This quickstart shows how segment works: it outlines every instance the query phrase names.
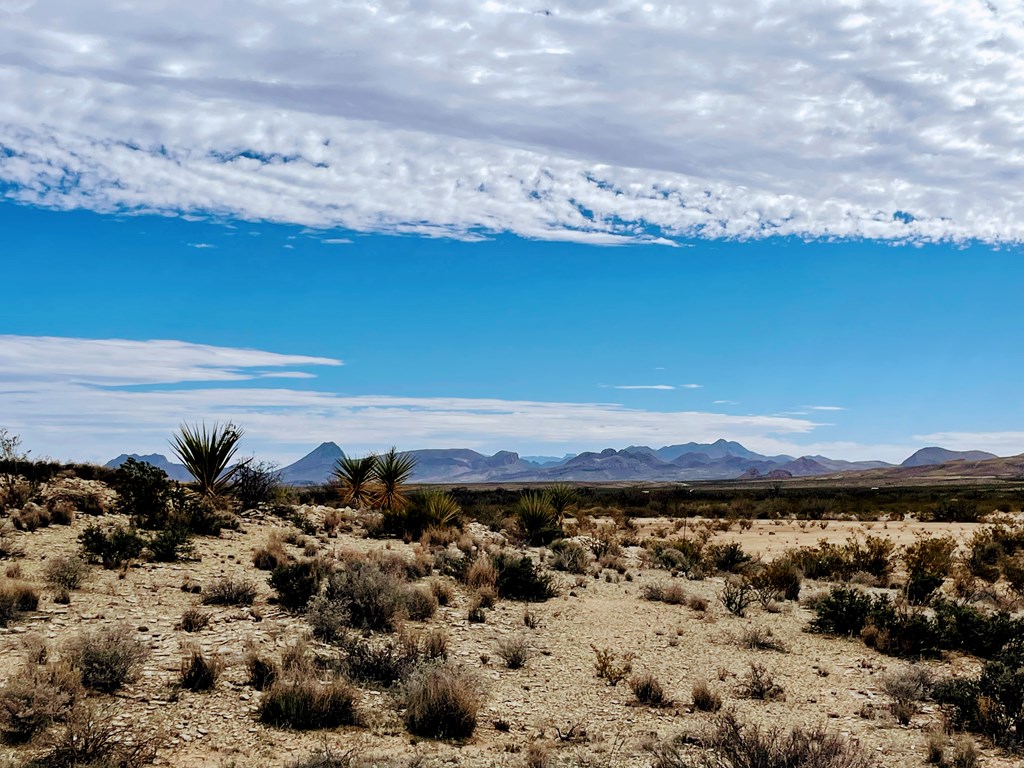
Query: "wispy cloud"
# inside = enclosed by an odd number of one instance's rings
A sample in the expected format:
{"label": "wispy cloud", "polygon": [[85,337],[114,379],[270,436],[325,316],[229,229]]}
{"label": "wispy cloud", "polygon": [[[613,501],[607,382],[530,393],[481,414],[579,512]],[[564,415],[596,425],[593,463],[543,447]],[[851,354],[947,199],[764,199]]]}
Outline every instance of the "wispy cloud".
{"label": "wispy cloud", "polygon": [[802,408],[814,411],[829,411],[833,412],[846,410],[846,408],[844,407],[832,405],[805,405],[800,407]]}
{"label": "wispy cloud", "polygon": [[580,449],[641,442],[669,444],[683,439],[705,441],[726,437],[756,447],[763,443],[811,433],[817,424],[805,419],[752,415],[736,416],[695,411],[652,411],[608,403],[582,403],[449,397],[400,397],[385,395],[342,395],[324,390],[287,388],[287,377],[276,388],[257,386],[250,380],[271,375],[290,377],[309,374],[293,368],[341,365],[336,359],[193,344],[181,341],[98,340],[0,335],[0,392],[4,426],[24,435],[28,446],[60,458],[104,459],[126,450],[164,450],[168,437],[182,420],[231,420],[247,428],[247,449],[277,458],[326,440],[336,440],[355,450],[390,446],[507,448],[529,443]]}
{"label": "wispy cloud", "polygon": [[321,241],[326,244],[336,245],[351,244],[354,242],[348,238],[328,238]]}
{"label": "wispy cloud", "polygon": [[698,389],[703,387],[703,385],[694,383],[689,383],[685,384],[681,384],[679,388],[688,389]]}
{"label": "wispy cloud", "polygon": [[712,404],[719,405],[736,405],[740,404],[736,401],[722,399],[720,400],[714,400]]}
{"label": "wispy cloud", "polygon": [[[58,0],[2,4],[0,73],[0,185],[5,196],[31,204],[110,211],[167,211],[297,223],[313,227],[471,238],[505,230],[529,237],[597,243],[778,235],[802,237],[1012,241],[1024,239],[1024,88],[1024,7],[1009,0],[848,4],[745,0],[724,4],[659,4],[641,0],[551,4],[543,14],[527,6],[459,0],[448,3],[168,3],[105,4]],[[642,50],[645,55],[608,60],[608,50]]]}
{"label": "wispy cloud", "polygon": [[661,384],[655,384],[651,385],[612,385],[611,388],[621,390],[649,390],[670,391],[675,389],[675,387],[671,385]]}
{"label": "wispy cloud", "polygon": [[201,243],[189,243],[190,247],[198,249],[210,249],[215,248],[215,245],[209,243],[205,243],[199,242]]}

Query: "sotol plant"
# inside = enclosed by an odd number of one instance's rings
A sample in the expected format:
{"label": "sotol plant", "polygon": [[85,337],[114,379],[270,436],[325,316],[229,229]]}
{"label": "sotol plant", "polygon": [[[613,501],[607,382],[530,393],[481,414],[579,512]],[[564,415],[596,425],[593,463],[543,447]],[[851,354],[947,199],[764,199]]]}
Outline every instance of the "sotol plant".
{"label": "sotol plant", "polygon": [[392,447],[389,451],[379,457],[374,466],[372,475],[377,487],[375,503],[380,509],[397,511],[404,508],[408,503],[405,487],[413,474],[416,462],[412,456],[398,453],[396,448]]}
{"label": "sotol plant", "polygon": [[360,508],[373,501],[374,493],[374,472],[378,459],[376,455],[372,454],[364,457],[344,456],[338,460],[332,472],[334,480],[340,488],[342,499],[345,503],[356,508]]}
{"label": "sotol plant", "polygon": [[229,468],[229,464],[237,451],[239,442],[244,431],[230,423],[222,427],[215,423],[209,430],[205,424],[199,425],[182,424],[179,434],[173,436],[171,443],[173,451],[195,480],[201,493],[210,496],[217,496],[227,489],[236,468]]}

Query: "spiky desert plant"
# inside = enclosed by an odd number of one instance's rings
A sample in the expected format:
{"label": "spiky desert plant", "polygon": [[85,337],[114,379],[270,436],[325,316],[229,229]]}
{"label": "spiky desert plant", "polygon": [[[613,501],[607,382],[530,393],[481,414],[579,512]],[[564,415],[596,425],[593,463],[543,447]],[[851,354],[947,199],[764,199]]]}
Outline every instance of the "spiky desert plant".
{"label": "spiky desert plant", "polygon": [[443,528],[457,525],[462,510],[455,498],[449,492],[438,490],[432,490],[425,494],[423,507],[426,520],[428,526],[434,526]]}
{"label": "spiky desert plant", "polygon": [[578,495],[576,489],[569,485],[560,483],[552,486],[546,490],[545,494],[550,505],[557,515],[560,523],[566,514],[578,501]]}
{"label": "spiky desert plant", "polygon": [[226,489],[237,467],[227,468],[236,451],[244,431],[230,423],[222,427],[215,423],[209,430],[206,425],[190,425],[183,423],[178,434],[174,435],[171,441],[172,448],[176,456],[195,480],[201,493],[210,496],[217,496]]}
{"label": "spiky desert plant", "polygon": [[548,544],[563,535],[558,514],[552,506],[546,494],[531,492],[527,492],[518,501],[515,513],[520,535],[531,545],[535,546]]}
{"label": "spiky desert plant", "polygon": [[408,503],[408,498],[405,492],[405,487],[411,477],[415,467],[416,461],[411,455],[398,453],[396,448],[392,447],[388,452],[378,457],[373,470],[373,478],[377,487],[375,502],[377,507],[387,510],[402,510]]}
{"label": "spiky desert plant", "polygon": [[335,482],[339,485],[343,501],[348,505],[359,508],[371,502],[374,497],[374,473],[378,458],[374,453],[364,457],[344,456],[337,461],[332,473]]}

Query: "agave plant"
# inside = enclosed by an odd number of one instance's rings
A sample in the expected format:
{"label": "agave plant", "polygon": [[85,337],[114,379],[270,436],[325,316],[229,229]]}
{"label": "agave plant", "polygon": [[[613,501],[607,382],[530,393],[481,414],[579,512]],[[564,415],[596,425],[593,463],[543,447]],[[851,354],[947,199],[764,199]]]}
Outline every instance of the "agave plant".
{"label": "agave plant", "polygon": [[238,448],[238,444],[244,431],[230,423],[222,427],[215,423],[209,430],[205,425],[190,425],[182,423],[179,434],[173,436],[171,443],[174,453],[194,479],[201,494],[209,496],[217,496],[226,489],[238,466],[228,467]]}
{"label": "agave plant", "polygon": [[404,487],[408,482],[413,472],[416,462],[414,458],[407,454],[399,454],[394,446],[389,451],[378,457],[373,469],[372,476],[377,487],[375,500],[376,506],[382,509],[392,511],[398,511],[404,508],[409,502]]}
{"label": "agave plant", "polygon": [[359,508],[371,502],[374,497],[374,472],[377,462],[377,457],[374,453],[364,457],[358,457],[344,456],[338,460],[333,470],[333,478],[340,487],[343,500],[346,504]]}
{"label": "agave plant", "polygon": [[558,514],[553,507],[546,494],[534,492],[527,492],[519,499],[515,513],[520,535],[531,545],[536,546],[548,544],[563,535]]}
{"label": "agave plant", "polygon": [[461,514],[461,507],[453,496],[447,492],[439,490],[432,490],[425,494],[423,504],[424,515],[427,526],[431,526],[444,528],[456,525]]}
{"label": "agave plant", "polygon": [[546,496],[550,505],[557,515],[560,524],[568,510],[576,504],[578,497],[576,489],[566,484],[556,484],[546,490]]}

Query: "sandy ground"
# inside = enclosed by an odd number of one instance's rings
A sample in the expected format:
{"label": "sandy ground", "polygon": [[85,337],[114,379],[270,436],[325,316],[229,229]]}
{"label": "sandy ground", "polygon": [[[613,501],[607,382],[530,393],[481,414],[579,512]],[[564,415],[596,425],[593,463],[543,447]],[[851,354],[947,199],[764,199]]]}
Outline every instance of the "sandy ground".
{"label": "sandy ground", "polygon": [[[666,572],[641,568],[637,550],[627,550],[631,581],[560,575],[561,597],[529,607],[541,620],[538,629],[523,626],[524,604],[501,600],[482,625],[466,620],[469,597],[463,588],[453,605],[442,608],[428,626],[444,627],[450,634],[453,657],[478,674],[486,700],[474,738],[460,745],[414,740],[405,732],[389,691],[365,690],[360,704],[368,726],[302,734],[264,727],[253,716],[260,694],[247,686],[242,659],[246,640],[278,652],[309,631],[303,620],[267,603],[266,574],[251,567],[251,553],[281,521],[251,521],[217,539],[197,539],[198,563],[144,564],[129,569],[125,577],[96,567],[68,606],[56,605],[46,592],[38,612],[0,632],[0,681],[18,673],[25,635],[39,632],[57,649],[80,630],[125,623],[151,651],[141,678],[108,701],[123,719],[164,738],[157,765],[281,767],[319,747],[383,756],[426,756],[429,764],[468,766],[524,766],[526,746],[537,740],[551,746],[551,765],[649,766],[645,743],[705,726],[710,716],[689,710],[692,683],[705,678],[747,720],[768,725],[824,725],[861,743],[884,766],[924,765],[925,728],[938,721],[938,713],[927,706],[906,728],[896,724],[878,687],[880,675],[906,665],[853,642],[804,633],[810,613],[792,604],[776,615],[753,608],[747,618],[730,617],[717,601],[722,579],[683,583],[687,592],[710,601],[707,613],[641,599],[642,585],[671,581]],[[936,527],[910,523],[853,524],[832,522],[827,525],[759,522],[745,532],[736,528],[719,536],[768,557],[790,547],[867,531],[905,544],[920,532],[935,533]],[[183,611],[199,598],[180,589],[187,578],[205,585],[224,575],[247,576],[261,586],[254,610],[210,607],[215,618],[207,629],[191,635],[173,628]],[[635,653],[634,670],[656,674],[676,704],[658,709],[637,705],[626,683],[613,688],[594,676],[592,644]],[[28,553],[19,561],[25,578],[39,583],[46,557],[77,553],[76,538],[89,519],[15,535]],[[191,642],[224,655],[228,667],[214,691],[207,693],[176,692],[174,686],[184,647]],[[767,703],[742,699],[735,694],[736,681],[753,661],[767,666],[785,690],[785,700]],[[523,670],[505,670],[493,651],[499,639],[523,632],[536,652]],[[766,625],[789,648],[787,653],[741,649],[735,637],[748,625]],[[387,548],[411,554],[409,545],[344,536],[320,541],[324,550]],[[971,659],[927,663],[943,674],[974,667]],[[982,766],[1007,766],[1020,764],[985,749]],[[642,530],[672,529],[672,521],[648,520]],[[31,748],[0,747],[0,756],[25,756]],[[944,526],[959,536],[969,536],[971,526]],[[827,588],[807,582],[805,594]],[[506,733],[494,727],[499,719],[511,726]],[[587,735],[562,741],[568,731]]]}

